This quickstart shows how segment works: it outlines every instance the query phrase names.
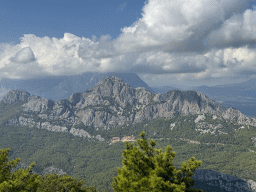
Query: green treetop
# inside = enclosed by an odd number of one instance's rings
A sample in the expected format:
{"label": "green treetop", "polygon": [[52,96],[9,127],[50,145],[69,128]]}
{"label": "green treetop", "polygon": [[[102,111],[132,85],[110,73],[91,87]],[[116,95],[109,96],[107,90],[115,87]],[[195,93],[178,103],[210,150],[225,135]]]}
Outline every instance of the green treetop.
{"label": "green treetop", "polygon": [[40,175],[33,174],[32,171],[33,167],[35,164],[33,163],[25,169],[15,169],[18,164],[20,160],[18,157],[17,159],[10,161],[8,161],[8,154],[10,150],[8,149],[0,149],[0,191],[6,192],[13,191],[23,191],[21,192],[30,191],[36,191],[39,185],[40,181]]}
{"label": "green treetop", "polygon": [[97,192],[93,186],[88,188],[83,186],[83,181],[79,181],[69,176],[65,175],[58,175],[54,173],[43,176],[35,174],[32,172],[35,164],[33,163],[25,169],[15,169],[21,159],[16,159],[8,162],[8,157],[9,149],[0,149],[0,192],[29,192]]}
{"label": "green treetop", "polygon": [[145,137],[145,131],[140,134],[141,138],[137,140],[137,146],[133,143],[125,142],[125,150],[123,150],[123,159],[122,161],[123,167],[118,169],[118,176],[113,178],[113,182],[112,185],[115,192],[168,192],[202,192],[202,190],[190,188],[194,185],[194,181],[192,178],[196,169],[201,165],[201,161],[197,161],[194,157],[190,158],[187,162],[182,163],[180,169],[175,168],[172,162],[175,156],[175,152],[173,152],[171,146],[167,146],[164,153],[161,149],[155,149],[154,146],[156,145],[155,141],[151,139],[149,143]]}

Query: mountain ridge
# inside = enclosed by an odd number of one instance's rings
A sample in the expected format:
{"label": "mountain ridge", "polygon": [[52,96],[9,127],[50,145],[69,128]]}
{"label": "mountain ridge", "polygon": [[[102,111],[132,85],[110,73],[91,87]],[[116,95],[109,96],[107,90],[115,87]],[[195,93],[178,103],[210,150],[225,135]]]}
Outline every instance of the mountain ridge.
{"label": "mountain ridge", "polygon": [[[101,80],[92,88],[82,93],[73,93],[67,100],[54,101],[42,98],[38,96],[33,96],[26,92],[19,90],[11,91],[2,99],[2,103],[6,103],[22,101],[22,111],[27,114],[16,118],[16,120],[7,120],[4,124],[11,124],[15,122],[19,124],[20,119],[25,124],[31,127],[35,126],[40,128],[47,123],[48,129],[51,124],[48,120],[62,122],[69,127],[58,127],[57,130],[67,130],[71,127],[82,122],[86,126],[90,126],[96,128],[104,128],[106,129],[127,124],[132,124],[159,118],[171,118],[180,115],[198,114],[199,115],[204,113],[214,115],[218,118],[223,118],[234,123],[244,125],[256,126],[256,119],[247,117],[237,110],[233,108],[226,109],[202,93],[198,93],[194,91],[185,91],[173,90],[163,94],[158,94],[152,93],[143,88],[133,88],[117,77],[113,76]],[[41,122],[34,121],[36,116]],[[17,96],[26,94],[26,98]],[[21,98],[21,100],[16,99]]]}
{"label": "mountain ridge", "polygon": [[204,86],[192,87],[190,88],[196,91],[201,92],[207,95],[211,98],[222,104],[223,106],[228,107],[233,107],[239,110],[245,114],[249,116],[255,117],[256,112],[255,108],[256,104],[255,94],[256,96],[256,79],[251,79],[245,82],[222,85],[214,86],[208,87],[210,86]]}

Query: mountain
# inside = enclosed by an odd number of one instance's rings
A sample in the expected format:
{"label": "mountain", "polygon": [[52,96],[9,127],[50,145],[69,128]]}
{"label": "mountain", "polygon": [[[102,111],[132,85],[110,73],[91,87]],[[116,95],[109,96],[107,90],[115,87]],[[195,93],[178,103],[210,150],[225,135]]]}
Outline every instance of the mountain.
{"label": "mountain", "polygon": [[[82,123],[86,126],[91,126],[95,128],[105,128],[107,129],[128,124],[133,124],[158,118],[172,118],[179,115],[200,114],[206,113],[214,115],[218,118],[223,118],[237,124],[256,125],[256,119],[247,117],[239,111],[232,108],[226,109],[203,94],[192,91],[180,91],[178,90],[170,91],[164,94],[158,94],[152,93],[141,87],[134,89],[119,78],[115,76],[103,79],[93,88],[82,93],[74,93],[67,100],[55,101],[44,99],[38,96],[31,96],[27,92],[20,90],[11,91],[3,98],[2,103],[14,103],[20,101],[25,102],[22,106],[23,115],[8,120],[4,123],[9,125],[16,124],[26,125],[30,127],[35,126],[42,129],[46,124],[47,129],[68,130],[71,125],[74,132],[74,125]],[[57,128],[49,122],[49,120],[57,122],[61,122],[65,126]],[[52,126],[54,128],[48,128]],[[35,116],[37,120],[35,121]]]}
{"label": "mountain", "polygon": [[40,96],[44,98],[49,99],[56,101],[63,99],[67,99],[72,93],[83,92],[91,88],[97,84],[101,79],[111,76],[116,76],[123,80],[123,81],[127,83],[134,88],[139,87],[143,87],[147,90],[152,92],[153,91],[137,74],[133,73],[98,73],[88,72],[80,75],[62,76],[54,76],[35,79],[20,80],[12,79],[4,79],[0,81],[0,100],[10,90],[17,89],[21,89],[26,91],[34,95]]}
{"label": "mountain", "polygon": [[210,87],[206,86],[193,87],[192,89],[198,92],[201,92],[205,94],[211,98],[222,104],[222,106],[229,107],[233,107],[239,110],[245,114],[249,116],[251,116],[255,117],[256,115],[256,107],[255,109],[256,103],[256,79],[250,79],[250,80],[240,83],[229,84],[218,86],[214,86]]}
{"label": "mountain", "polygon": [[184,91],[174,90],[161,94],[152,93],[141,87],[133,88],[118,77],[113,76],[100,80],[94,87],[81,93],[72,93],[68,99],[56,101],[35,96],[23,90],[11,90],[3,98],[0,103],[0,148],[12,148],[11,159],[20,157],[26,165],[36,161],[35,170],[39,173],[44,173],[50,170],[56,169],[83,180],[89,185],[95,185],[98,189],[111,191],[110,185],[112,177],[116,175],[116,167],[121,165],[121,154],[124,147],[123,141],[134,141],[141,131],[145,131],[148,137],[156,140],[158,147],[163,148],[167,145],[171,145],[176,153],[174,164],[178,166],[192,156],[203,161],[202,169],[214,170],[218,172],[208,171],[201,171],[195,177],[199,184],[212,191],[212,187],[216,187],[220,191],[247,191],[246,186],[252,185],[249,190],[256,184],[252,180],[256,181],[256,157],[256,119],[247,116],[233,108],[225,108],[202,93],[191,91]]}

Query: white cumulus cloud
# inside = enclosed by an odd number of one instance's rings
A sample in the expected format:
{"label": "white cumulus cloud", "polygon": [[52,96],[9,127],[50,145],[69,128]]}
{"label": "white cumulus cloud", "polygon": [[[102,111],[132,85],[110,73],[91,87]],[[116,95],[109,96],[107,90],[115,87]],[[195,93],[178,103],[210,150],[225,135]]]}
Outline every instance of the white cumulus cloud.
{"label": "white cumulus cloud", "polygon": [[209,33],[228,19],[234,14],[239,14],[244,11],[245,11],[249,4],[249,1],[233,0],[189,0],[191,1],[183,0],[168,1],[166,0],[149,0],[147,4],[143,8],[142,17],[131,26],[122,29],[122,33],[116,41],[114,45],[124,52],[155,50],[161,50],[173,52],[178,51],[178,52],[201,51],[205,50],[204,41],[206,37]]}
{"label": "white cumulus cloud", "polygon": [[232,16],[232,17],[224,22],[220,28],[215,30],[210,33],[207,39],[208,42],[210,46],[227,47],[231,46],[235,47],[239,47],[248,44],[255,45],[256,41],[256,10],[247,10],[242,14],[236,14]]}
{"label": "white cumulus cloud", "polygon": [[30,47],[24,47],[26,48],[22,48],[14,57],[10,58],[11,61],[19,63],[29,63],[33,61],[35,61],[35,56],[33,52]]}
{"label": "white cumulus cloud", "polygon": [[35,76],[54,75],[65,75],[78,74],[89,71],[96,72],[108,72],[112,71],[121,72],[135,72],[142,75],[147,79],[163,79],[196,80],[200,81],[210,79],[216,80],[219,79],[240,76],[241,78],[256,74],[256,10],[248,10],[249,0],[175,0],[171,1],[165,0],[148,0],[142,9],[141,17],[130,26],[124,27],[120,35],[116,39],[112,39],[110,35],[102,35],[99,39],[81,37],[68,33],[64,34],[63,38],[38,37],[32,34],[26,34],[20,38],[20,43],[16,44],[0,44],[0,78],[30,78]]}

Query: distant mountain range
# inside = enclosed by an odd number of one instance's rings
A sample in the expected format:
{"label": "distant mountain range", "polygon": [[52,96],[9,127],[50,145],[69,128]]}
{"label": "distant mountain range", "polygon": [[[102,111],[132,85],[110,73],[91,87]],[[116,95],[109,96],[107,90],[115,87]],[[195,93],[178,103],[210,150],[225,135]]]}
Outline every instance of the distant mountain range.
{"label": "distant mountain range", "polygon": [[171,86],[155,86],[150,88],[157,93],[159,93],[163,94],[171,90],[183,90],[183,89]]}
{"label": "distant mountain range", "polygon": [[204,93],[205,94],[209,97],[213,99],[225,107],[233,107],[239,110],[246,115],[256,117],[256,79],[252,79],[241,83],[229,84],[218,86],[211,86],[213,87],[203,86],[196,87],[190,88],[193,90]]}
{"label": "distant mountain range", "polygon": [[154,92],[137,74],[133,73],[102,73],[88,72],[80,75],[62,76],[53,76],[41,78],[33,79],[22,80],[12,79],[4,79],[0,81],[0,100],[9,90],[20,89],[24,90],[34,95],[40,96],[40,97],[57,101],[62,99],[66,99],[73,93],[79,92],[83,92],[93,87],[102,79],[110,76],[114,76],[118,77],[128,84],[134,88],[140,87],[144,87],[148,91]]}

